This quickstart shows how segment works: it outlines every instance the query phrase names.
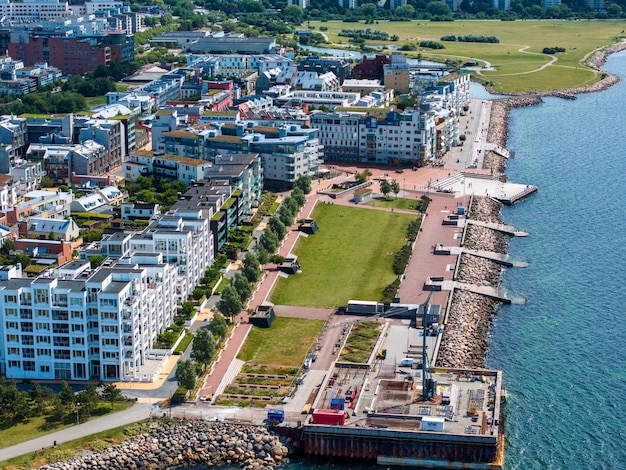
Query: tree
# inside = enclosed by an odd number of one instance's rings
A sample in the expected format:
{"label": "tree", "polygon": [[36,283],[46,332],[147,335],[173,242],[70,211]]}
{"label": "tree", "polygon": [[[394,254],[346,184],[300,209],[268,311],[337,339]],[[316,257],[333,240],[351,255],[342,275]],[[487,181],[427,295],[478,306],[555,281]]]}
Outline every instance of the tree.
{"label": "tree", "polygon": [[31,260],[29,256],[25,254],[21,253],[16,253],[15,258],[16,262],[20,264],[23,270],[31,264]]}
{"label": "tree", "polygon": [[260,267],[261,267],[269,262],[269,255],[266,249],[260,246],[256,248],[256,256],[259,262]]}
{"label": "tree", "polygon": [[291,213],[295,216],[297,213],[299,209],[299,205],[298,204],[294,198],[290,196],[289,196],[284,199],[282,204],[281,207],[284,207],[289,209]]}
{"label": "tree", "polygon": [[80,410],[81,416],[90,416],[92,411],[96,408],[101,398],[97,391],[95,384],[88,384],[84,390],[78,393],[77,400],[80,404]]}
{"label": "tree", "polygon": [[262,234],[259,240],[260,246],[264,249],[270,254],[275,253],[278,247],[279,241],[277,236],[275,232],[268,227]]}
{"label": "tree", "polygon": [[243,274],[238,273],[232,278],[231,284],[237,292],[241,300],[242,304],[246,302],[250,297],[252,293],[252,287],[249,281]]}
{"label": "tree", "polygon": [[298,25],[302,24],[303,18],[304,18],[303,9],[297,5],[288,5],[283,9],[282,18],[286,21]]}
{"label": "tree", "polygon": [[181,315],[182,315],[188,318],[191,317],[192,314],[194,310],[194,305],[192,302],[186,301],[182,303],[181,308]]}
{"label": "tree", "polygon": [[196,378],[196,369],[195,365],[193,361],[189,359],[183,360],[178,363],[175,375],[179,385],[189,390],[195,388]]}
{"label": "tree", "polygon": [[43,188],[50,188],[55,186],[55,183],[53,179],[47,176],[43,176],[45,177],[42,177],[40,185]]}
{"label": "tree", "polygon": [[226,336],[228,330],[228,326],[223,316],[216,312],[210,322],[210,328],[214,335],[215,335],[219,338],[224,339]]}
{"label": "tree", "polygon": [[75,405],[76,401],[76,395],[74,391],[69,384],[65,380],[61,384],[61,391],[57,394],[63,405]]}
{"label": "tree", "polygon": [[300,188],[297,187],[292,190],[291,197],[295,200],[299,207],[301,207],[305,205],[306,201],[306,197],[304,193]]}
{"label": "tree", "polygon": [[294,183],[294,188],[297,188],[296,187],[301,189],[305,195],[310,193],[312,189],[311,184],[311,177],[307,175],[302,175],[298,177],[298,178]]}
{"label": "tree", "polygon": [[394,179],[394,180],[391,181],[390,185],[393,193],[395,194],[396,198],[399,193],[401,189],[399,182]]}
{"label": "tree", "polygon": [[385,179],[381,181],[380,186],[381,191],[385,197],[391,192],[392,192],[392,188],[391,185],[388,180]]}
{"label": "tree", "polygon": [[606,8],[607,16],[610,18],[620,18],[622,14],[622,7],[619,5],[614,3],[609,5]]}
{"label": "tree", "polygon": [[238,314],[242,309],[242,303],[238,294],[234,287],[228,284],[224,289],[221,295],[221,298],[216,305],[217,309],[221,313],[226,317],[232,317]]}
{"label": "tree", "polygon": [[429,2],[426,6],[426,11],[433,16],[445,17],[451,15],[451,11],[449,7],[444,3],[436,1],[432,1],[434,2]]}
{"label": "tree", "polygon": [[296,214],[292,211],[290,207],[283,204],[279,207],[278,212],[278,217],[280,218],[281,222],[287,226],[293,224],[293,219]]}
{"label": "tree", "polygon": [[193,360],[202,364],[203,368],[210,363],[214,356],[216,347],[216,340],[212,333],[207,328],[202,328],[197,331],[192,343],[192,350],[190,355]]}
{"label": "tree", "polygon": [[281,240],[285,237],[287,230],[285,225],[278,216],[274,215],[269,218],[268,227],[275,233],[277,238]]}
{"label": "tree", "polygon": [[88,258],[88,261],[90,261],[92,269],[94,269],[102,264],[106,258],[106,256],[102,255],[93,255]]}
{"label": "tree", "polygon": [[122,393],[113,383],[109,383],[104,385],[101,395],[103,399],[111,403],[111,409],[114,409],[114,401],[120,401],[123,397]]}
{"label": "tree", "polygon": [[361,172],[363,173],[356,172],[355,175],[355,180],[361,184],[367,182],[368,176],[369,175],[365,172]]}
{"label": "tree", "polygon": [[251,252],[248,252],[244,259],[242,273],[245,277],[250,283],[256,282],[259,278],[260,272],[259,262],[255,255]]}

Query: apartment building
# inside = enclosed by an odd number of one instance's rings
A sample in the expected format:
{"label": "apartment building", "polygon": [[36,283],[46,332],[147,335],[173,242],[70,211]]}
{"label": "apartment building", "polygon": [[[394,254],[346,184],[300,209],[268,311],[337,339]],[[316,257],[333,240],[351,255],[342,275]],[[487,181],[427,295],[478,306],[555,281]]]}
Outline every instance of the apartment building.
{"label": "apartment building", "polygon": [[161,253],[131,255],[115,264],[92,270],[88,261],[73,261],[55,270],[53,276],[30,279],[18,277],[16,273],[3,268],[0,275],[0,373],[15,379],[93,380],[120,380],[138,378],[139,368],[149,356],[157,334],[171,324],[176,311],[174,291],[175,287],[176,267],[163,262]]}
{"label": "apartment building", "polygon": [[354,112],[336,113],[316,113],[311,116],[311,126],[318,130],[319,141],[324,147],[325,160],[331,160],[386,164],[414,165],[423,160],[433,158],[436,145],[436,126],[434,113],[427,113],[411,110],[402,112],[376,113],[358,113]]}

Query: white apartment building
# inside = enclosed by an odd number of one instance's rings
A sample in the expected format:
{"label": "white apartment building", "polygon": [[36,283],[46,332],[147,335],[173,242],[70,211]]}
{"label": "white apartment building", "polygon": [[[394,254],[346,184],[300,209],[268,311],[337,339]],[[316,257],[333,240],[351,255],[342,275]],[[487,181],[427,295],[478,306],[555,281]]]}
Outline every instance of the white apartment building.
{"label": "white apartment building", "polygon": [[436,125],[434,113],[426,113],[410,110],[402,112],[390,112],[383,118],[378,115],[354,112],[338,113],[316,113],[311,116],[311,127],[317,129],[320,143],[324,147],[325,160],[351,161],[367,163],[413,165],[422,160],[428,160],[434,157],[434,151],[436,144]]}
{"label": "white apartment building", "polygon": [[165,263],[159,253],[138,254],[92,271],[88,261],[73,261],[55,270],[53,276],[33,279],[17,277],[17,273],[4,269],[0,270],[0,373],[14,379],[102,380],[138,379],[139,369],[149,356],[157,334],[171,324],[176,311],[174,296],[176,267]]}
{"label": "white apartment building", "polygon": [[177,276],[175,284],[175,296],[178,303],[186,300],[189,294],[199,283],[206,270],[213,262],[213,235],[209,226],[209,221],[213,214],[211,209],[190,209],[183,211],[177,211],[168,213],[147,227],[142,233],[133,235],[129,242],[129,253],[144,252],[154,252],[163,254],[163,261],[177,266]]}
{"label": "white apartment building", "polygon": [[157,352],[152,349],[157,335],[173,322],[178,302],[186,299],[213,260],[213,235],[209,227],[209,221],[213,214],[211,208],[177,210],[154,222],[141,233],[133,234],[115,233],[90,247],[90,254],[102,253],[108,257],[102,267],[92,270],[89,261],[74,261],[56,269],[52,276],[34,279],[24,278],[14,269],[0,268],[0,374],[17,379],[92,380],[152,380],[141,375],[140,367]]}
{"label": "white apartment building", "polygon": [[8,0],[0,0],[0,15],[12,20],[28,19],[33,18],[47,20],[66,18],[72,16],[72,13],[68,7],[68,3],[63,1],[55,0],[24,0],[21,2],[15,2]]}

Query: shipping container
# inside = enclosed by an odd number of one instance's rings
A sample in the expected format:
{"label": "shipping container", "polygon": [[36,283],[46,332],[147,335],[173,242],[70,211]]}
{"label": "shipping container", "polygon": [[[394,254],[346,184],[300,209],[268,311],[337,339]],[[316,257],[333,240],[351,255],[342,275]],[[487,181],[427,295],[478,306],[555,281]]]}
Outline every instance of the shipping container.
{"label": "shipping container", "polygon": [[267,418],[268,422],[279,423],[285,422],[284,421],[284,410],[280,410],[270,409],[267,412]]}
{"label": "shipping container", "polygon": [[325,409],[315,409],[313,412],[313,424],[334,425],[345,425],[345,413],[343,410]]}
{"label": "shipping container", "polygon": [[330,408],[334,410],[343,410],[344,408],[345,401],[343,399],[339,398],[332,398],[330,404]]}
{"label": "shipping container", "polygon": [[424,431],[443,432],[444,430],[445,418],[437,417],[422,417],[422,430]]}

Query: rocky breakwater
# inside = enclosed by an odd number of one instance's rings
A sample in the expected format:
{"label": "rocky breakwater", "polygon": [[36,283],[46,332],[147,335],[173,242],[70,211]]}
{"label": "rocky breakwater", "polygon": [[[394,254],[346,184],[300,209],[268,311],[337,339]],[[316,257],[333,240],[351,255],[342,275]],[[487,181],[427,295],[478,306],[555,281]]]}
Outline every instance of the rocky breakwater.
{"label": "rocky breakwater", "polygon": [[208,422],[200,420],[191,420],[178,422],[161,422],[149,433],[136,436],[120,444],[97,453],[89,453],[69,461],[46,465],[41,469],[61,469],[65,470],[90,469],[167,469],[180,467],[205,465],[209,466],[236,465],[248,469],[271,468],[286,461],[287,448],[282,445],[278,438],[261,426],[234,423]]}
{"label": "rocky breakwater", "polygon": [[[456,289],[454,293],[436,364],[442,367],[467,368],[483,368],[488,347],[487,339],[491,322],[499,303],[484,296],[467,291]],[[500,283],[502,269],[500,265],[490,260],[464,254],[461,258],[457,275],[457,281],[468,284],[497,287]],[[506,235],[490,229],[468,224],[464,245],[467,249],[505,253],[507,249],[508,239]],[[500,203],[486,197],[474,197],[470,210],[471,218],[487,222],[499,222]]]}

